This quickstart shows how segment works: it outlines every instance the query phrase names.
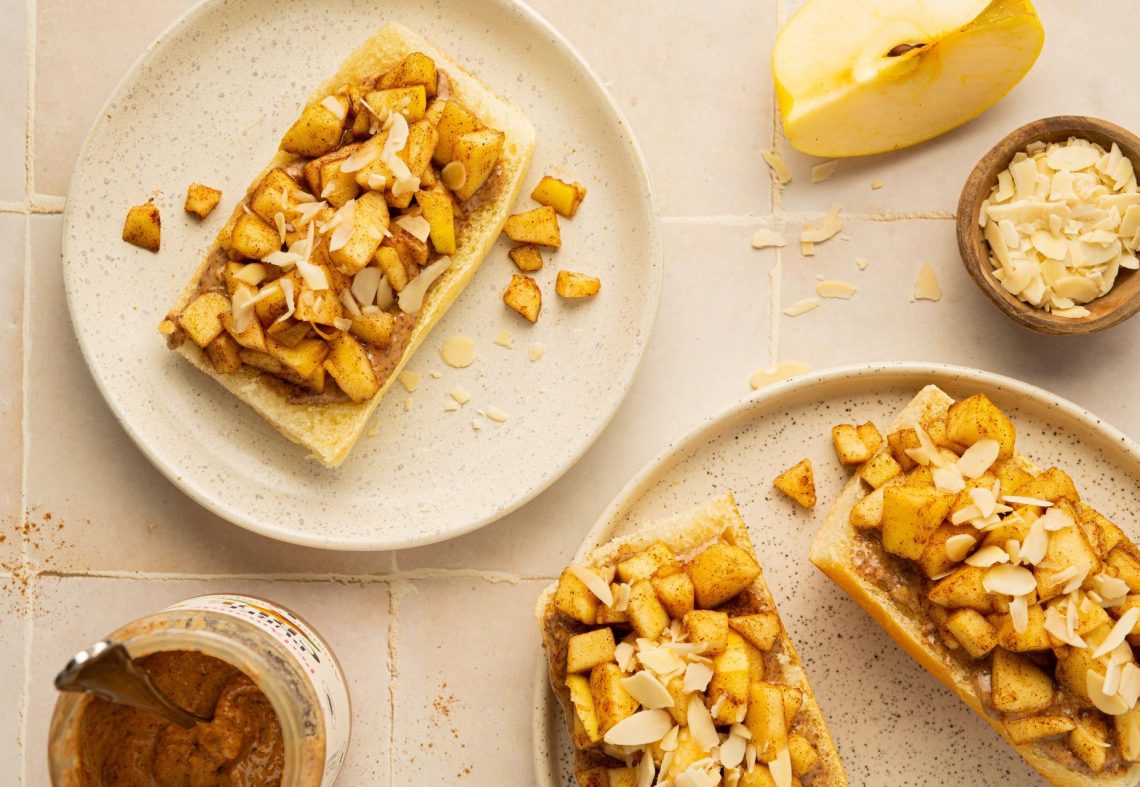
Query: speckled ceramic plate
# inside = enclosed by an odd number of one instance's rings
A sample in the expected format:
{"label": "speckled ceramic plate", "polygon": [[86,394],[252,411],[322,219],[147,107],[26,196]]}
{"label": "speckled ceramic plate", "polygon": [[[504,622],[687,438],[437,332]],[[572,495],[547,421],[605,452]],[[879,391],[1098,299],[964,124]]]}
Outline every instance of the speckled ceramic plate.
{"label": "speckled ceramic plate", "polygon": [[[1018,429],[1018,447],[1041,466],[1058,464],[1072,473],[1083,495],[1116,522],[1129,523],[1140,506],[1140,447],[1092,414],[1041,389],[991,373],[941,365],[894,364],[842,368],[798,378],[764,390],[705,423],[669,447],[627,484],[591,529],[579,554],[638,525],[691,507],[716,494],[733,490],[749,528],[768,582],[825,715],[853,785],[932,785],[1037,784],[1040,778],[987,725],[907,655],[861,609],[810,563],[807,556],[815,530],[849,476],[836,462],[829,432],[835,423],[873,420],[883,429],[923,385],[935,383],[956,398],[982,391],[1011,415]],[[541,659],[535,675],[534,755],[537,781],[543,787],[575,784],[570,769],[572,751],[557,702],[551,692]],[[806,456],[812,461],[819,502],[814,512],[801,509],[772,487],[774,476]]]}
{"label": "speckled ceramic plate", "polygon": [[[642,158],[628,125],[599,81],[564,39],[532,11],[510,0],[468,0],[464,2],[219,0],[198,5],[162,35],[126,76],[91,131],[77,165],[68,198],[63,241],[64,273],[73,324],[94,378],[127,432],[163,473],[192,497],[226,519],[271,537],[312,546],[343,549],[399,548],[451,538],[498,518],[541,492],[577,460],[605,427],[630,385],[655,319],[660,294],[661,256],[658,223]],[[164,347],[156,328],[241,194],[269,158],[306,97],[352,51],[385,21],[397,21],[426,35],[528,115],[539,134],[524,196],[544,173],[558,173],[585,183],[590,192],[576,218],[562,221],[564,246],[536,276],[548,298],[540,321],[533,327],[505,308],[500,298],[513,269],[501,240],[462,296],[408,365],[424,379],[411,395],[397,384],[378,408],[372,436],[362,438],[346,463],[335,472],[320,467],[217,385]],[[119,241],[125,211],[157,191],[163,219],[162,251],[153,256]],[[552,294],[556,269],[563,266],[600,276],[604,290],[591,302],[567,303]],[[181,211],[189,182],[201,181],[224,190],[223,205],[201,225]],[[450,369],[437,356],[442,339],[460,333],[477,339],[478,360],[465,370]],[[448,391],[457,384],[473,395],[459,412],[444,412]],[[509,419],[500,425],[476,414],[487,406],[503,410]],[[492,343],[504,327],[513,334],[513,350]],[[546,346],[541,361],[527,360],[531,342]]]}

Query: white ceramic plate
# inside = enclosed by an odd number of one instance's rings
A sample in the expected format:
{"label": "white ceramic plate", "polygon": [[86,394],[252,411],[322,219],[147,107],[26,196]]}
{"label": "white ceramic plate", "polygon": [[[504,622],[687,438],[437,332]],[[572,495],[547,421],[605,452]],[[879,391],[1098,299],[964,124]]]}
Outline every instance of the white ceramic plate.
{"label": "white ceramic plate", "polygon": [[[591,445],[622,401],[643,353],[660,302],[661,256],[658,223],[642,158],[631,131],[600,82],[565,40],[534,12],[510,0],[443,2],[344,0],[281,3],[276,0],[202,3],[173,25],[132,68],[98,119],[81,153],[68,196],[63,243],[65,283],[75,330],[95,380],[127,432],[162,472],[192,498],[234,523],[271,537],[312,546],[342,549],[394,549],[451,538],[494,520],[535,496],[565,472]],[[335,71],[340,61],[387,20],[421,31],[527,114],[537,130],[537,151],[519,205],[530,208],[529,191],[545,172],[583,181],[590,191],[576,218],[562,221],[564,246],[536,276],[547,297],[541,320],[532,327],[504,306],[500,298],[513,269],[503,241],[409,365],[424,381],[412,395],[396,385],[379,407],[376,435],[362,438],[347,462],[336,472],[320,467],[217,385],[165,348],[156,329],[238,198],[268,159],[314,86]],[[162,251],[153,256],[119,241],[125,211],[157,190],[163,221]],[[562,266],[600,276],[603,292],[590,303],[564,302],[552,292],[556,269]],[[222,205],[201,226],[181,210],[189,182],[202,181],[225,191]],[[463,371],[446,367],[436,354],[443,338],[460,333],[477,339],[479,359]],[[444,412],[447,391],[458,384],[474,396],[459,412]],[[479,417],[475,411],[492,406],[509,414],[503,425]],[[515,337],[511,351],[492,342],[504,327]],[[545,357],[534,363],[527,358],[532,341],[545,345]]]}
{"label": "white ceramic plate", "polygon": [[[900,649],[861,609],[809,562],[807,554],[819,523],[848,477],[836,460],[829,436],[834,423],[874,420],[882,429],[923,385],[934,382],[956,398],[982,391],[1012,416],[1017,428],[1019,448],[1042,466],[1057,464],[1072,473],[1084,498],[1127,529],[1140,505],[1140,449],[1122,434],[1084,410],[1041,389],[991,373],[941,365],[894,364],[843,368],[795,379],[767,389],[701,425],[659,455],[625,486],[590,531],[579,554],[640,524],[692,507],[715,494],[733,490],[749,528],[767,579],[829,725],[852,784],[882,785],[925,784],[1037,784],[1040,779],[987,725]],[[535,675],[534,756],[537,782],[544,787],[574,784],[570,768],[572,751],[559,706],[549,688],[545,665],[541,660]],[[804,511],[771,487],[774,476],[806,456],[812,460],[819,501],[815,511]]]}

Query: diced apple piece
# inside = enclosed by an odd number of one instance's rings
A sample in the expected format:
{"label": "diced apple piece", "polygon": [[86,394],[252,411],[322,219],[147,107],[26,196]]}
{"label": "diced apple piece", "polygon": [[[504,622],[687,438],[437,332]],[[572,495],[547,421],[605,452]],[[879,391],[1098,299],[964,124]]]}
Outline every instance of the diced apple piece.
{"label": "diced apple piece", "polygon": [[775,759],[777,753],[787,746],[787,724],[785,717],[783,696],[779,687],[769,683],[755,683],[750,686],[748,707],[744,723],[751,734],[751,742],[756,746],[757,760],[767,763]]}
{"label": "diced apple piece", "polygon": [[122,240],[136,246],[152,252],[160,251],[161,219],[157,205],[151,200],[144,204],[131,207],[128,211],[122,233]]}
{"label": "diced apple piece", "polygon": [[374,255],[374,260],[393,290],[398,293],[403,290],[409,281],[406,267],[393,247],[386,245],[380,245]]}
{"label": "diced apple piece", "polygon": [[1131,544],[1117,546],[1109,555],[1107,562],[1109,567],[1115,570],[1117,577],[1125,582],[1132,593],[1140,593],[1140,561],[1130,549]]}
{"label": "diced apple piece", "polygon": [[433,248],[440,254],[453,254],[456,250],[456,238],[453,209],[451,200],[441,185],[428,191],[420,190],[416,195],[417,202],[423,211],[423,216],[430,226],[430,237]]}
{"label": "diced apple piece", "polygon": [[590,675],[590,690],[598,720],[599,733],[603,737],[615,724],[632,715],[639,709],[639,704],[622,686],[621,681],[624,676],[619,667],[613,663],[602,663],[593,668]]}
{"label": "diced apple piece", "polygon": [[1044,609],[1039,603],[1028,606],[1028,623],[1026,629],[1021,632],[1015,631],[1011,615],[1007,614],[1000,615],[996,631],[999,645],[1006,650],[1013,652],[1047,651],[1051,649],[1050,637],[1044,627],[1045,619]]}
{"label": "diced apple piece", "polygon": [[542,303],[541,291],[533,278],[519,274],[513,274],[510,282],[503,296],[504,303],[517,312],[531,323],[535,323],[540,315]]}
{"label": "diced apple piece", "polygon": [[943,607],[956,609],[967,608],[983,613],[993,612],[994,606],[994,599],[983,586],[984,569],[967,565],[962,565],[945,578],[937,582],[927,595],[930,601]]}
{"label": "diced apple piece", "polygon": [[553,602],[555,609],[568,617],[587,625],[595,625],[599,600],[579,578],[567,568],[561,573],[554,597]]}
{"label": "diced apple piece", "polygon": [[324,367],[345,394],[354,401],[359,402],[368,401],[380,388],[366,349],[355,338],[343,332],[337,334],[328,342],[329,350],[329,357],[324,363]]}
{"label": "diced apple piece", "polygon": [[218,292],[206,292],[199,295],[184,308],[178,318],[178,324],[190,339],[201,348],[206,348],[224,329],[219,316],[231,310],[231,304],[226,296]]}
{"label": "diced apple piece", "polygon": [[285,134],[280,145],[281,149],[287,152],[310,158],[315,158],[331,151],[338,145],[344,132],[349,106],[349,99],[343,95],[332,95],[333,102],[340,107],[339,111],[334,111],[327,106],[325,101],[315,103],[303,110],[300,116]]}
{"label": "diced apple piece", "polygon": [[596,665],[612,661],[614,657],[615,642],[612,629],[605,627],[578,634],[570,637],[567,644],[567,660],[566,669],[567,673],[576,673],[589,671]]}
{"label": "diced apple piece", "polygon": [[503,133],[494,129],[487,128],[461,134],[456,140],[453,149],[453,160],[462,164],[467,172],[463,185],[454,190],[456,198],[461,201],[465,201],[474,195],[489,179],[501,154],[505,138]]}
{"label": "diced apple piece", "polygon": [[683,625],[689,642],[705,644],[706,648],[701,655],[710,657],[718,655],[724,651],[728,637],[728,615],[724,612],[705,609],[696,609],[686,614],[683,619]]}
{"label": "diced apple piece", "polygon": [[551,207],[564,217],[572,218],[586,195],[587,191],[581,184],[576,182],[571,184],[549,176],[544,176],[532,192],[530,197],[540,204]]}
{"label": "diced apple piece", "polygon": [[904,472],[908,472],[918,465],[906,452],[908,449],[921,447],[916,433],[913,428],[904,428],[888,434],[887,439],[890,452]]}
{"label": "diced apple piece", "polygon": [[1060,594],[1067,582],[1066,575],[1061,573],[1071,566],[1091,576],[1099,572],[1102,564],[1080,527],[1070,526],[1054,532],[1050,536],[1044,560],[1032,568],[1037,581],[1037,591],[1039,600],[1046,601]]}
{"label": "diced apple piece", "polygon": [[[309,324],[290,318],[270,325],[268,329],[264,329],[264,334],[271,336],[274,340],[288,347],[294,347],[310,335],[311,328]],[[256,320],[252,324],[258,324]]]}
{"label": "diced apple piece", "polygon": [[957,610],[950,614],[946,621],[945,625],[957,641],[972,658],[979,659],[989,654],[997,644],[996,630],[982,614],[972,609],[965,608]]}
{"label": "diced apple piece", "polygon": [[387,113],[398,112],[404,115],[410,123],[421,120],[424,116],[427,104],[427,93],[424,84],[417,84],[408,86],[392,88],[369,92],[364,98],[368,105],[381,117],[386,117]]}
{"label": "diced apple piece", "polygon": [[398,223],[392,223],[391,228],[391,237],[384,241],[384,245],[390,245],[396,252],[406,270],[418,272],[419,268],[426,265],[430,252],[426,242],[413,235]]}
{"label": "diced apple piece", "polygon": [[597,766],[583,770],[577,771],[575,775],[579,787],[611,787],[609,776],[609,769],[604,766]]}
{"label": "diced apple piece", "polygon": [[902,473],[902,468],[889,452],[882,452],[874,455],[859,469],[859,476],[874,489],[878,489],[889,480]]}
{"label": "diced apple piece", "polygon": [[359,195],[361,187],[356,180],[355,172],[343,172],[340,165],[352,154],[349,149],[343,148],[320,159],[314,159],[306,169],[311,165],[315,166],[315,184],[311,182],[314,192],[327,202],[334,208],[338,209]]}
{"label": "diced apple piece", "polygon": [[556,282],[556,293],[563,298],[573,299],[593,297],[601,290],[601,279],[581,273],[564,270],[560,270],[557,275]]}
{"label": "diced apple piece", "polygon": [[[254,305],[254,312],[263,327],[269,328],[283,315],[287,313],[288,309],[287,300],[283,289],[277,280],[263,285],[257,294],[259,298]],[[297,278],[295,282],[295,292],[300,292],[300,289],[296,289]]]}
{"label": "diced apple piece", "polygon": [[1119,544],[1126,539],[1121,529],[1095,509],[1081,502],[1078,506],[1078,511],[1082,524],[1086,526],[1086,530],[1094,528],[1100,531],[1103,547],[1107,552],[1111,552]]}
{"label": "diced apple piece", "polygon": [[[629,621],[627,610],[618,611],[606,605],[599,603],[597,608],[596,621],[597,625],[622,625],[628,627]],[[616,583],[610,582],[611,593],[617,597],[619,585]]]}
{"label": "diced apple piece", "polygon": [[1026,483],[1007,493],[1023,497],[1027,497],[1054,502],[1064,499],[1069,501],[1073,506],[1080,504],[1080,497],[1070,476],[1056,467],[1051,467]]}
{"label": "diced apple piece", "polygon": [[810,509],[816,504],[817,500],[812,466],[809,459],[804,459],[779,475],[774,482],[775,487],[803,507]]}
{"label": "diced apple piece", "polygon": [[983,394],[978,394],[957,402],[950,406],[947,416],[947,438],[968,448],[981,439],[995,439],[999,444],[999,458],[1008,458],[1013,454],[1016,432],[1012,421]]}
{"label": "diced apple piece", "polygon": [[872,454],[876,453],[883,444],[884,439],[881,433],[873,422],[868,421],[856,427],[857,434],[863,443]]}
{"label": "diced apple piece", "polygon": [[222,195],[221,191],[199,183],[191,183],[188,188],[184,206],[185,211],[202,219],[206,218],[214,209],[220,201]]}
{"label": "diced apple piece", "polygon": [[1078,717],[1068,739],[1069,748],[1093,773],[1100,773],[1106,765],[1108,749],[1105,745],[1109,743],[1107,726],[1103,718],[1089,714]]}
{"label": "diced apple piece", "polygon": [[537,246],[530,244],[524,244],[513,248],[508,252],[510,257],[520,271],[527,272],[534,272],[540,270],[543,266],[543,260]]}
{"label": "diced apple piece", "polygon": [[374,192],[367,192],[355,201],[353,213],[353,228],[351,236],[344,246],[335,250],[330,250],[331,261],[338,271],[347,275],[353,275],[368,265],[384,237],[384,232],[389,226],[388,206],[383,196]]}
{"label": "diced apple piece", "polygon": [[849,523],[854,527],[862,529],[876,529],[881,527],[882,523],[884,488],[880,488],[863,497],[853,507],[849,515]]}
{"label": "diced apple piece", "polygon": [[713,659],[713,667],[714,673],[706,693],[709,709],[718,708],[713,715],[714,722],[723,725],[735,723],[741,710],[747,705],[749,698],[749,663],[743,640],[734,632],[729,632],[725,627],[726,644]]}
{"label": "diced apple piece", "polygon": [[1076,724],[1067,716],[1054,714],[1013,719],[1007,719],[1003,722],[1010,739],[1015,745],[1019,745],[1060,735],[1072,731]]}
{"label": "diced apple piece", "polygon": [[645,549],[619,562],[616,567],[616,574],[623,582],[632,583],[650,578],[662,568],[676,566],[678,562],[672,549],[662,542],[655,542]]}
{"label": "diced apple piece", "polygon": [[438,74],[435,62],[426,54],[419,52],[412,52],[406,56],[398,63],[383,74],[377,84],[378,89],[386,89],[416,85],[424,86],[427,96],[435,96],[437,92],[437,86]]}
{"label": "diced apple piece", "polygon": [[251,320],[245,331],[237,332],[233,318],[232,311],[225,311],[218,316],[223,327],[235,340],[242,347],[261,352],[266,352],[266,342],[264,329],[258,319]]}
{"label": "diced apple piece", "polygon": [[335,322],[343,317],[344,310],[340,301],[331,290],[325,290],[315,291],[306,289],[296,296],[295,317],[299,321],[316,323],[327,326],[334,326]]}
{"label": "diced apple piece", "polygon": [[793,775],[797,777],[803,776],[807,773],[818,763],[819,757],[818,751],[805,736],[796,733],[788,736],[788,745]]}
{"label": "diced apple piece", "polygon": [[1123,714],[1112,717],[1114,728],[1114,736],[1121,758],[1129,763],[1140,762],[1140,704]]}
{"label": "diced apple piece", "polygon": [[761,571],[754,557],[742,548],[732,544],[715,543],[705,549],[694,557],[687,568],[693,582],[697,604],[700,608],[711,609],[719,606],[747,588],[760,576]]}
{"label": "diced apple piece", "polygon": [[591,693],[589,677],[584,675],[569,674],[566,679],[566,685],[579,722],[582,726],[586,739],[586,743],[590,744],[598,742],[601,738],[598,728],[598,719],[595,711],[593,698]]}
{"label": "diced apple piece", "polygon": [[376,312],[374,313],[364,313],[352,317],[350,331],[355,336],[366,343],[378,346],[386,345],[390,341],[394,328],[394,318],[392,314],[385,312]]}
{"label": "diced apple piece", "polygon": [[913,560],[920,557],[928,540],[949,512],[954,496],[944,493],[932,488],[897,486],[884,489],[882,528],[884,549],[893,554]]}
{"label": "diced apple piece", "polygon": [[736,616],[729,618],[728,624],[731,629],[739,634],[748,642],[763,652],[770,651],[779,637],[782,629],[778,615],[774,612],[763,612]]}
{"label": "diced apple piece", "polygon": [[300,185],[283,168],[277,167],[268,172],[258,184],[250,198],[249,207],[251,211],[276,230],[274,217],[279,212],[284,212],[286,220],[293,218],[291,209],[297,202],[296,195],[302,191]]}
{"label": "diced apple piece", "polygon": [[545,206],[510,216],[504,226],[504,232],[511,240],[521,243],[529,243],[557,248],[561,246],[560,232],[555,211],[551,208]]}
{"label": "diced apple piece", "polygon": [[1025,657],[1005,650],[999,647],[994,650],[991,672],[991,702],[996,709],[1004,713],[1037,713],[1045,710],[1052,705],[1054,693],[1053,678]]}
{"label": "diced apple piece", "polygon": [[[478,119],[458,103],[454,101],[443,101],[439,119],[435,126],[439,134],[433,155],[433,161],[442,166],[448,164],[455,158],[454,151],[456,143],[463,134],[479,130],[482,126]],[[429,122],[431,113],[429,111],[428,116]]]}
{"label": "diced apple piece", "polygon": [[215,371],[221,374],[231,374],[239,370],[242,364],[239,356],[240,346],[228,333],[223,330],[205,348],[208,357]]}
{"label": "diced apple piece", "polygon": [[851,424],[841,424],[832,428],[832,438],[836,454],[841,464],[846,465],[861,464],[871,457],[872,452],[861,439],[855,426]]}
{"label": "diced apple piece", "polygon": [[282,243],[278,229],[265,221],[255,214],[242,211],[234,224],[230,240],[230,245],[232,249],[243,257],[260,260],[274,251],[280,250]]}
{"label": "diced apple piece", "polygon": [[292,372],[302,378],[309,378],[321,365],[330,352],[330,347],[323,340],[314,338],[301,341],[295,347],[288,347],[272,339],[267,339],[267,351],[274,358],[282,363]]}
{"label": "diced apple piece", "polygon": [[660,577],[653,577],[650,581],[662,605],[672,619],[679,620],[694,609],[694,588],[691,580],[686,573],[680,572],[668,576]]}
{"label": "diced apple piece", "polygon": [[776,685],[780,692],[782,697],[784,712],[784,718],[787,724],[790,728],[802,705],[803,693],[800,689],[780,683]]}
{"label": "diced apple piece", "polygon": [[1033,475],[1024,469],[1014,457],[1005,460],[1001,460],[991,468],[1001,482],[1001,488],[1005,494],[1011,494],[1023,485],[1033,479]]}
{"label": "diced apple piece", "polygon": [[649,581],[644,580],[633,584],[627,612],[631,625],[640,637],[655,639],[669,626],[670,619],[668,614],[658,599]]}
{"label": "diced apple piece", "polygon": [[962,561],[950,558],[947,552],[946,545],[948,540],[954,536],[967,535],[977,540],[980,535],[973,527],[967,524],[956,526],[949,523],[943,523],[935,531],[928,540],[922,553],[916,561],[917,565],[929,579],[945,573]]}

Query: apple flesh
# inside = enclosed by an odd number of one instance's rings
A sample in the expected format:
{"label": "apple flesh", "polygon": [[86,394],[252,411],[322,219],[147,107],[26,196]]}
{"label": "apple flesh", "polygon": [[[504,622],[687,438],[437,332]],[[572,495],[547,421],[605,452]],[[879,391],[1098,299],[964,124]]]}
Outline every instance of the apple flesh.
{"label": "apple flesh", "polygon": [[831,157],[866,155],[894,150],[927,140],[977,117],[1012,89],[1032,67],[1043,45],[1043,28],[1030,0],[808,0],[779,33],[773,52],[773,72],[785,133],[794,148],[813,155]]}

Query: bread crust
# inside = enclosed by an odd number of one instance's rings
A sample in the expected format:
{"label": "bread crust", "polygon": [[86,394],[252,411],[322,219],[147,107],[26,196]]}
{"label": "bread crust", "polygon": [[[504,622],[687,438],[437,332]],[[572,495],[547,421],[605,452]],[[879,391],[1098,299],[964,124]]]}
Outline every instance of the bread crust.
{"label": "bread crust", "polygon": [[[853,558],[853,547],[858,536],[849,521],[850,511],[868,492],[857,473],[847,483],[827,515],[813,543],[810,555],[811,561],[858,603],[909,655],[950,689],[968,706],[1000,734],[1018,754],[1052,784],[1061,787],[1133,787],[1140,781],[1140,763],[1115,776],[1083,773],[1068,768],[1041,752],[1036,744],[1013,744],[1001,722],[986,712],[974,688],[969,670],[949,655],[948,649],[930,642],[921,632],[923,623],[887,593],[864,578],[856,568]],[[896,417],[888,432],[912,426],[928,418],[944,416],[954,400],[936,386],[930,385],[922,389]],[[1041,471],[1021,454],[1015,454],[1015,459],[1026,470],[1035,474]]]}
{"label": "bread crust", "polygon": [[[244,365],[234,374],[218,374],[202,349],[185,340],[176,351],[252,408],[284,436],[309,450],[310,456],[330,469],[341,465],[364,430],[373,411],[432,328],[441,319],[477,271],[498,236],[522,188],[533,153],[536,132],[526,117],[430,41],[403,26],[388,23],[345,59],[336,73],[320,85],[306,103],[306,107],[318,102],[345,82],[355,82],[381,72],[415,50],[429,55],[446,74],[454,97],[488,126],[503,132],[506,138],[498,166],[502,172],[498,190],[491,199],[474,198],[460,233],[451,266],[431,288],[396,366],[374,396],[366,402],[293,403],[279,385],[267,385],[261,372]],[[226,230],[222,229],[172,310],[181,311],[194,295]],[[250,185],[250,193],[269,170],[296,162],[299,157],[280,150]],[[244,209],[239,203],[227,223],[227,228]]]}
{"label": "bread crust", "polygon": [[[727,493],[708,502],[696,509],[639,528],[632,533],[592,547],[578,563],[588,567],[612,566],[657,542],[662,542],[678,554],[687,553],[720,537],[744,549],[755,558],[756,553],[732,493]],[[836,748],[797,652],[781,619],[780,645],[788,657],[778,681],[800,689],[803,693],[802,711],[821,758],[811,773],[809,784],[845,787],[848,781]],[[563,708],[564,718],[572,736],[574,707],[565,684],[565,640],[574,632],[559,624],[553,601],[557,585],[556,581],[546,588],[536,603],[535,614],[542,634],[552,688]],[[749,590],[761,604],[778,615],[777,607],[761,572]],[[609,759],[599,753],[575,751],[576,772]]]}

